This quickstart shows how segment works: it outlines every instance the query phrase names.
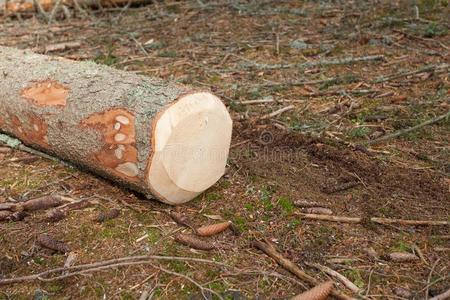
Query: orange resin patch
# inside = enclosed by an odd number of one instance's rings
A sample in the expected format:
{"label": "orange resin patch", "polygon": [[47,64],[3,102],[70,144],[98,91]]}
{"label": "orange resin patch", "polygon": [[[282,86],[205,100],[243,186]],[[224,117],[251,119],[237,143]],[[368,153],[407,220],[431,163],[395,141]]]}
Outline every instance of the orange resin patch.
{"label": "orange resin patch", "polygon": [[103,137],[104,146],[100,151],[94,154],[95,161],[108,168],[116,175],[130,179],[135,179],[139,172],[137,165],[137,151],[135,147],[135,119],[133,115],[124,109],[113,109],[105,112],[93,114],[81,122],[81,126],[93,128],[101,133]]}
{"label": "orange resin patch", "polygon": [[26,143],[31,144],[36,144],[46,148],[48,144],[47,134],[48,126],[41,118],[34,114],[28,114],[27,117],[28,120],[23,124],[18,117],[9,113],[8,114],[9,118],[11,122],[10,130],[20,139]]}
{"label": "orange resin patch", "polygon": [[30,101],[34,104],[40,106],[65,106],[67,98],[69,92],[68,88],[67,88],[55,81],[49,80],[37,82],[30,87],[26,88],[22,90],[22,97]]}

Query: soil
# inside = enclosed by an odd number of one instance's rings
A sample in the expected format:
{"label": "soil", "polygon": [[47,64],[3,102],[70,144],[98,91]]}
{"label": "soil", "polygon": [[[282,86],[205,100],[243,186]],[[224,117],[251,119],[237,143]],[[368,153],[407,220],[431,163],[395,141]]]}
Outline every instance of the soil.
{"label": "soil", "polygon": [[[253,239],[269,241],[286,257],[321,282],[330,277],[307,264],[314,263],[325,265],[342,274],[363,290],[358,298],[381,299],[425,299],[450,289],[450,226],[424,226],[380,225],[369,222],[370,217],[416,220],[450,220],[450,122],[448,118],[399,137],[368,146],[367,142],[384,135],[416,125],[450,110],[450,80],[448,68],[402,76],[377,84],[374,79],[399,72],[417,70],[428,65],[441,65],[449,62],[448,1],[419,1],[420,20],[414,18],[414,7],[407,3],[391,1],[343,3],[283,1],[249,1],[231,2],[184,1],[158,2],[138,7],[71,10],[71,20],[58,11],[50,24],[42,15],[0,17],[0,44],[44,52],[47,45],[77,41],[81,47],[46,53],[78,60],[88,60],[137,73],[170,79],[202,89],[209,88],[223,99],[233,117],[234,131],[227,172],[214,186],[192,201],[176,208],[148,199],[89,173],[19,151],[0,151],[0,202],[22,201],[44,195],[59,194],[76,200],[88,199],[92,205],[71,211],[59,222],[48,222],[45,211],[30,212],[22,221],[0,222],[0,279],[28,275],[63,266],[69,255],[43,248],[36,239],[42,233],[68,244],[75,257],[75,265],[134,255],[158,255],[202,258],[226,264],[228,267],[189,261],[163,261],[113,268],[52,281],[32,280],[22,283],[0,286],[0,299],[137,299],[146,291],[156,299],[188,299],[219,298],[207,291],[203,292],[185,276],[226,299],[288,299],[311,287],[282,268],[268,256],[251,246]],[[238,236],[229,230],[204,240],[214,244],[216,249],[209,251],[194,250],[175,241],[175,236],[181,232],[192,233],[191,228],[179,225],[167,213],[174,209],[186,217],[192,228],[230,220],[242,232]],[[364,222],[357,224],[309,220],[301,216],[305,209],[294,205],[302,200],[330,208],[335,216],[362,217]],[[384,60],[358,62],[354,64],[264,69],[261,64],[291,64],[383,54]],[[423,258],[408,263],[387,260],[386,255],[393,252],[417,253],[419,248]],[[114,209],[120,210],[119,216],[98,223],[96,219]],[[292,104],[295,108],[271,118],[260,117]],[[264,104],[245,104],[250,100],[274,100]],[[336,286],[348,295],[353,294],[338,281]],[[337,77],[341,79],[324,83],[310,83]]]}

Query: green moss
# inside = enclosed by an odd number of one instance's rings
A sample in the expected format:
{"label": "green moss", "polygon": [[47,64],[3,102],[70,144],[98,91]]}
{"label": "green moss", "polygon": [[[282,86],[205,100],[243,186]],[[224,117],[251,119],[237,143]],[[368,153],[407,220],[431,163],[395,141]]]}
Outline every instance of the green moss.
{"label": "green moss", "polygon": [[290,213],[291,215],[295,208],[295,207],[293,203],[289,198],[285,197],[279,197],[277,201],[278,206],[281,208],[284,213],[289,215]]}
{"label": "green moss", "polygon": [[184,262],[180,261],[172,261],[170,262],[169,263],[169,268],[173,271],[179,273],[186,273],[188,271],[188,267],[187,266]]}
{"label": "green moss", "polygon": [[247,221],[244,217],[238,216],[234,216],[233,221],[233,222],[237,227],[238,225],[239,230],[242,231],[242,232],[247,230]]}
{"label": "green moss", "polygon": [[351,270],[346,270],[344,273],[347,278],[357,286],[360,288],[363,288],[365,283],[361,275],[361,273],[359,269],[349,269]]}
{"label": "green moss", "polygon": [[151,227],[146,230],[146,234],[148,235],[147,240],[150,244],[154,244],[161,238],[161,234],[159,230],[155,228]]}
{"label": "green moss", "polygon": [[409,245],[405,242],[402,240],[398,241],[397,240],[396,244],[391,247],[391,251],[398,252],[409,252],[411,249]]}
{"label": "green moss", "polygon": [[361,138],[367,136],[370,131],[368,127],[360,126],[362,127],[353,128],[349,133],[349,137],[354,138]]}
{"label": "green moss", "polygon": [[165,50],[167,51],[162,51],[157,54],[161,57],[163,57],[174,58],[178,56],[177,52],[173,50]]}
{"label": "green moss", "polygon": [[209,192],[211,193],[206,194],[206,200],[210,201],[214,201],[218,200],[222,198],[220,194],[216,193],[215,193]]}
{"label": "green moss", "polygon": [[135,299],[135,298],[131,292],[127,291],[121,291],[119,297],[119,299],[124,300],[131,300]]}

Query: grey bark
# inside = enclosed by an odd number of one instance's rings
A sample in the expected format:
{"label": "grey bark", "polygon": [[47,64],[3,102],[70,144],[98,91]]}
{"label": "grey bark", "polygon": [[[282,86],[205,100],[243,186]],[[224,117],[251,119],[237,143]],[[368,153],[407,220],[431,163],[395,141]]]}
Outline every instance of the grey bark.
{"label": "grey bark", "polygon": [[[25,144],[66,160],[150,196],[151,192],[145,183],[146,177],[145,171],[151,154],[151,132],[152,120],[161,109],[180,96],[189,92],[188,88],[158,79],[150,78],[129,73],[91,62],[77,62],[35,54],[29,51],[0,47],[0,130],[10,135],[18,136],[17,128],[12,123],[11,116],[16,116],[24,126],[30,130],[29,114],[39,116],[48,127],[46,133],[47,145],[30,140],[21,139]],[[137,165],[139,172],[134,180],[119,176],[108,168],[99,164],[93,157],[104,145],[102,134],[94,128],[79,125],[85,120],[96,113],[104,112],[116,108],[123,108],[135,116],[135,147],[137,151]],[[48,80],[57,82],[69,90],[65,106],[41,106],[33,104],[22,96],[23,90],[38,82]]]}

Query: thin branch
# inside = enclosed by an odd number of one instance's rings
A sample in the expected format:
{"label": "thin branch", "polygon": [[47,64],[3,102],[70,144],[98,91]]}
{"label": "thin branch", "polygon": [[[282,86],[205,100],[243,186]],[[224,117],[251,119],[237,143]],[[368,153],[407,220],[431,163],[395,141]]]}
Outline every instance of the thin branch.
{"label": "thin branch", "polygon": [[[227,265],[222,263],[204,259],[187,257],[159,256],[152,255],[150,256],[133,256],[125,257],[92,263],[79,265],[68,267],[61,267],[49,270],[39,273],[20,277],[0,279],[0,286],[3,285],[13,284],[22,282],[38,280],[43,281],[52,281],[87,273],[116,267],[137,264],[152,260],[167,260],[188,261],[218,265],[224,267],[228,267]],[[69,272],[66,274],[54,277],[45,277],[51,274],[60,273],[63,272]]]}
{"label": "thin branch", "polygon": [[433,71],[443,69],[449,68],[450,66],[449,64],[443,63],[444,64],[436,65],[431,65],[420,68],[416,70],[410,71],[405,71],[392,74],[385,76],[383,76],[379,77],[372,81],[372,83],[380,83],[407,76],[424,73]]}
{"label": "thin branch", "polygon": [[[374,223],[385,225],[394,224],[402,225],[419,226],[446,226],[450,225],[450,221],[422,220],[414,220],[394,219],[377,217],[372,217],[367,220]],[[335,222],[350,223],[361,223],[365,221],[365,219],[358,217],[351,217],[337,216],[317,214],[301,214],[301,217],[305,219],[315,220],[319,220]]]}
{"label": "thin branch", "polygon": [[266,69],[264,70],[273,69],[277,69],[298,68],[302,69],[315,67],[319,66],[342,65],[352,64],[360,62],[373,61],[380,61],[385,60],[384,55],[368,55],[370,56],[354,57],[339,58],[328,60],[322,60],[293,64],[260,64],[239,56],[236,57],[246,61],[248,63],[243,65],[245,67],[253,67],[259,69]]}
{"label": "thin branch", "polygon": [[377,143],[401,136],[402,135],[415,131],[425,126],[434,124],[442,120],[450,117],[450,109],[448,112],[444,114],[431,119],[409,128],[399,130],[391,134],[386,135],[376,139],[364,142],[363,144],[368,145],[376,144]]}
{"label": "thin branch", "polygon": [[281,114],[287,111],[294,109],[295,107],[294,105],[290,105],[285,107],[268,114],[262,116],[260,119],[269,119]]}

